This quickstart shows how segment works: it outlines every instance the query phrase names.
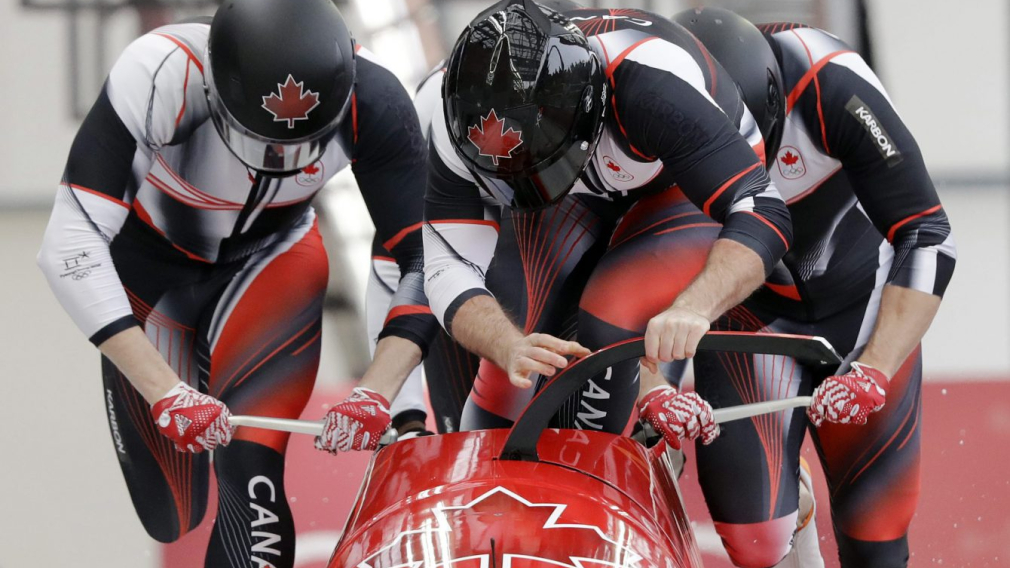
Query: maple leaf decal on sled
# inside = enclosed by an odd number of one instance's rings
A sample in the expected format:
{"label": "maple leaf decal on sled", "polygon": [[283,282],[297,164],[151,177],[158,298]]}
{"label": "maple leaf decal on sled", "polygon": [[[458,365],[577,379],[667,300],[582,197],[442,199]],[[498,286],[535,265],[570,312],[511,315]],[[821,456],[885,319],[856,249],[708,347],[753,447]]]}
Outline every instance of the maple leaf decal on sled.
{"label": "maple leaf decal on sled", "polygon": [[[577,522],[578,512],[566,512],[569,504],[542,502],[538,499],[529,499],[503,486],[497,486],[471,499],[457,495],[448,502],[440,502],[429,510],[433,518],[427,519],[419,526],[383,536],[390,539],[379,549],[373,549],[364,559],[349,565],[355,568],[490,568],[494,566],[517,568],[640,568],[646,565],[644,556],[636,551],[631,538],[612,534],[605,528]],[[493,535],[513,533],[519,530],[533,546],[531,551],[514,551],[502,546],[495,548]],[[451,558],[448,562],[421,560]],[[466,557],[454,554],[466,550]],[[481,534],[492,537],[490,542]],[[650,562],[647,566],[661,566]],[[549,542],[551,546],[539,546]]]}
{"label": "maple leaf decal on sled", "polygon": [[296,82],[290,74],[284,84],[278,83],[278,93],[271,92],[269,96],[263,96],[263,108],[272,114],[275,122],[288,122],[288,129],[293,129],[297,120],[307,120],[309,112],[319,105],[319,93],[303,90],[303,82]]}
{"label": "maple leaf decal on sled", "polygon": [[506,132],[504,120],[498,118],[495,110],[491,109],[487,116],[481,118],[481,124],[468,127],[468,139],[479,149],[479,155],[490,157],[494,165],[499,165],[498,160],[511,158],[511,152],[521,145],[523,141],[521,132],[510,127]]}
{"label": "maple leaf decal on sled", "polygon": [[782,157],[781,159],[784,164],[788,166],[794,165],[798,160],[798,156],[795,155],[788,151]]}

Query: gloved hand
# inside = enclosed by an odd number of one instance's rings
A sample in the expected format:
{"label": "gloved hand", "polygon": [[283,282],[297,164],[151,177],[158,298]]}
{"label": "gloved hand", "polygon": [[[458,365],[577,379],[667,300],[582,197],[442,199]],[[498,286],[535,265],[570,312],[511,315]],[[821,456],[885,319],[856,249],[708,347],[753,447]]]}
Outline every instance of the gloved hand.
{"label": "gloved hand", "polygon": [[668,445],[675,449],[681,449],[681,439],[693,440],[701,437],[703,444],[711,444],[719,434],[719,427],[714,421],[712,407],[695,392],[681,393],[671,386],[658,386],[647,393],[638,404],[641,418],[647,420],[654,429],[663,436]]}
{"label": "gloved hand", "polygon": [[315,439],[315,448],[335,454],[342,451],[363,450],[371,451],[376,449],[383,434],[390,428],[391,420],[388,401],[378,393],[367,388],[357,387],[349,397],[329,410],[324,418],[323,434]]}
{"label": "gloved hand", "polygon": [[885,404],[886,392],[889,382],[888,378],[883,372],[863,363],[853,362],[848,373],[827,378],[814,390],[812,402],[806,413],[814,427],[820,426],[823,422],[865,424],[869,414],[880,410]]}
{"label": "gloved hand", "polygon": [[181,381],[152,406],[151,411],[159,431],[174,442],[178,451],[195,453],[214,450],[218,445],[225,446],[231,441],[234,429],[229,422],[230,412],[222,402],[211,396],[199,392]]}

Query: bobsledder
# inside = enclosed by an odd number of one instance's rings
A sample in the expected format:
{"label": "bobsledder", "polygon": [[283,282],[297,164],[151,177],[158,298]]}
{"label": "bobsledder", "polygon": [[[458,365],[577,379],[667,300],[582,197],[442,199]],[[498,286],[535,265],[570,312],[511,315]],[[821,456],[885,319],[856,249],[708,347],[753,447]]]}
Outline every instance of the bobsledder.
{"label": "bobsledder", "polygon": [[[561,405],[596,375],[615,363],[644,356],[644,341],[638,338],[609,346],[573,363],[543,386],[510,430],[482,430],[416,438],[382,446],[374,454],[346,524],[328,566],[335,568],[694,568],[702,563],[664,441],[649,449],[631,438],[600,432],[548,428],[550,420]],[[823,338],[790,335],[712,332],[704,337],[698,349],[791,356],[802,364],[829,367],[840,365],[841,358]],[[808,405],[807,396],[714,410],[717,423]],[[270,428],[319,435],[322,423],[237,416],[232,418],[235,425]]]}

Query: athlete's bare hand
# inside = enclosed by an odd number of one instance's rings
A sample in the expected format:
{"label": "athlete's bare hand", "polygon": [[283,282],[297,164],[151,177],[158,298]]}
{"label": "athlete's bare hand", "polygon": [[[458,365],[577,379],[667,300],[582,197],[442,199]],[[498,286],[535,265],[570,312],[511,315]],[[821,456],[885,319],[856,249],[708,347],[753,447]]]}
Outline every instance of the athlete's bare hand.
{"label": "athlete's bare hand", "polygon": [[515,342],[509,347],[505,369],[507,370],[510,382],[515,386],[521,388],[530,388],[533,384],[530,377],[534,372],[546,376],[552,376],[560,369],[564,368],[569,364],[566,355],[581,357],[590,355],[590,350],[576,342],[563,340],[546,334],[533,333]]}
{"label": "athlete's bare hand", "polygon": [[710,330],[710,321],[705,317],[689,309],[673,306],[653,317],[648,323],[645,338],[645,356],[641,362],[654,373],[658,372],[658,363],[689,358],[694,356],[701,338]]}

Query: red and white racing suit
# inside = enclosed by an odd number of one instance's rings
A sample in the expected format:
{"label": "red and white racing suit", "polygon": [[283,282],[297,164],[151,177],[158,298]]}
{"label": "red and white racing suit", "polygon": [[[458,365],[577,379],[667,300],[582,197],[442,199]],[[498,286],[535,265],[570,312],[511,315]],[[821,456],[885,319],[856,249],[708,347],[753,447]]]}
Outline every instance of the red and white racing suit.
{"label": "red and white racing suit", "polygon": [[[269,178],[250,170],[229,151],[210,120],[203,79],[209,25],[205,22],[164,26],[135,40],[120,57],[74,140],[38,261],[58,299],[85,335],[95,344],[138,324],[184,382],[223,401],[236,413],[298,418],[311,393],[319,361],[322,306],[327,279],[327,260],[310,201],[329,178],[350,165],[378,231],[400,270],[398,292],[384,314],[380,337],[394,335],[411,340],[425,350],[428,337],[437,326],[423,294],[421,226],[425,146],[410,99],[393,75],[364,50],[356,52],[357,77],[348,117],[320,160],[291,177]],[[219,484],[218,514],[207,558],[207,566],[249,566],[252,561],[280,567],[293,565],[294,529],[283,485],[283,460],[288,434],[240,428],[230,446],[216,450],[214,466]],[[168,543],[200,524],[207,507],[209,457],[176,452],[151,421],[147,404],[109,360],[103,360],[105,398],[117,454],[138,515],[151,536]]]}

